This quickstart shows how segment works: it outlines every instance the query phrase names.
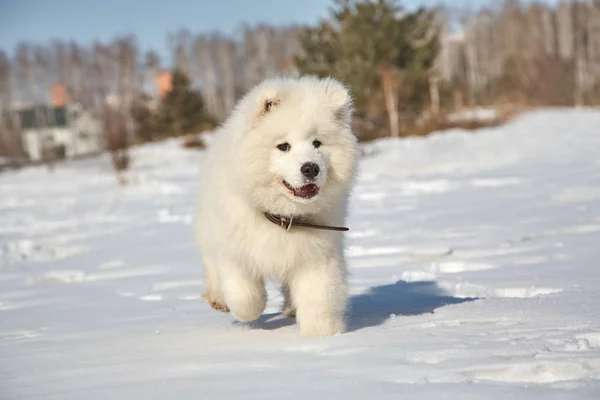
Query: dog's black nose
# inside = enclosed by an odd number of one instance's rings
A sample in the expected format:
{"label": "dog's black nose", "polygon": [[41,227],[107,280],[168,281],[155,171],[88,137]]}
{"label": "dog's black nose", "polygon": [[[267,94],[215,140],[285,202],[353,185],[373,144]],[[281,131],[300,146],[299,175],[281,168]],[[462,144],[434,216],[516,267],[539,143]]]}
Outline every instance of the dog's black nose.
{"label": "dog's black nose", "polygon": [[306,177],[310,179],[313,179],[319,174],[320,170],[318,165],[314,163],[310,162],[306,162],[308,163],[303,164],[301,168],[301,173]]}

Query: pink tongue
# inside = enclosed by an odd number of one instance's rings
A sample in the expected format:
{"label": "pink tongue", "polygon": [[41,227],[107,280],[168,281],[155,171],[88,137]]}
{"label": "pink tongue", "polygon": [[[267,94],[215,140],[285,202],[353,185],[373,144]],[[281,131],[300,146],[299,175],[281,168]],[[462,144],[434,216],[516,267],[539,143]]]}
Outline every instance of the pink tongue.
{"label": "pink tongue", "polygon": [[317,186],[314,184],[311,184],[298,188],[294,191],[297,196],[307,196],[313,194],[317,191]]}

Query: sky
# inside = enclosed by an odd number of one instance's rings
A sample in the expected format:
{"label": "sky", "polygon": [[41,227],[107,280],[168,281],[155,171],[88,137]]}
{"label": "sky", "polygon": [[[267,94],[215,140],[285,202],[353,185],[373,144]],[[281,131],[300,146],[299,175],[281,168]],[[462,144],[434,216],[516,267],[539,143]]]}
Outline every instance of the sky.
{"label": "sky", "polygon": [[[217,31],[233,35],[243,22],[253,24],[264,22],[274,25],[294,23],[309,24],[327,16],[331,0],[127,0],[0,0],[0,49],[12,54],[17,43],[23,41],[46,43],[53,39],[74,40],[81,44],[88,44],[95,40],[108,41],[118,35],[132,33],[136,35],[143,50],[155,49],[163,56],[167,54],[167,33],[186,28],[195,33]],[[489,2],[484,0],[406,0],[399,3],[410,9],[423,5],[436,5],[442,3],[458,8],[471,8]]]}

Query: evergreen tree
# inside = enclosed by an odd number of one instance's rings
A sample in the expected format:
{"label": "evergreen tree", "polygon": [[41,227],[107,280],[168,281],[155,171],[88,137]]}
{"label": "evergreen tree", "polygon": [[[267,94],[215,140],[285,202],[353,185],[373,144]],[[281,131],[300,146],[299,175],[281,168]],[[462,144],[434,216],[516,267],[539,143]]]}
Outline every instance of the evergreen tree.
{"label": "evergreen tree", "polygon": [[[355,100],[357,116],[372,119],[380,117],[384,109],[391,113],[390,107],[397,107],[402,92],[402,103],[408,105],[402,108],[406,110],[411,106],[418,107],[424,102],[423,94],[427,94],[428,75],[438,50],[438,33],[435,29],[433,14],[422,9],[412,13],[405,13],[393,0],[337,0],[331,14],[331,18],[303,31],[300,36],[300,43],[303,51],[296,61],[301,72],[321,76],[334,76],[349,86]],[[389,99],[390,92],[386,92],[386,107],[382,107],[383,93],[388,89],[387,85],[393,85],[394,99]]]}
{"label": "evergreen tree", "polygon": [[205,110],[202,95],[199,91],[192,89],[190,79],[182,71],[175,69],[172,75],[172,85],[171,89],[161,101],[154,117],[153,126],[153,131],[158,133],[159,136],[177,136],[194,133],[201,129],[203,124],[209,123],[210,119]]}
{"label": "evergreen tree", "polygon": [[158,136],[158,132],[156,131],[155,116],[148,104],[151,100],[149,96],[142,94],[133,99],[130,112],[135,124],[135,136],[138,141],[145,142],[152,141]]}

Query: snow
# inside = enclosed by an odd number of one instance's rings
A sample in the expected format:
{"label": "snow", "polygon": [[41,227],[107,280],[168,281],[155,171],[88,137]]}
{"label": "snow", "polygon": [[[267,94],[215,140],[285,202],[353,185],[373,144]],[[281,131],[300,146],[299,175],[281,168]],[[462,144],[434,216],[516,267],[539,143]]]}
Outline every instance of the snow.
{"label": "snow", "polygon": [[277,315],[282,300],[273,284],[268,285],[270,300],[262,319],[249,325],[233,322],[230,315],[213,312],[200,298],[202,287],[201,261],[190,228],[202,152],[182,149],[177,140],[136,148],[129,186],[118,187],[107,157],[67,163],[49,172],[41,166],[0,174],[0,399],[251,399],[255,398],[500,399],[510,398],[598,399],[600,386],[600,111],[548,109],[525,114],[505,126],[471,132],[453,130],[422,138],[380,141],[365,146],[359,179],[351,200],[347,253],[351,274],[349,332],[330,338],[300,339],[293,321]]}
{"label": "snow", "polygon": [[477,121],[487,122],[491,122],[497,120],[499,116],[496,109],[492,108],[477,107],[464,110],[453,113],[448,116],[448,120],[452,122]]}

